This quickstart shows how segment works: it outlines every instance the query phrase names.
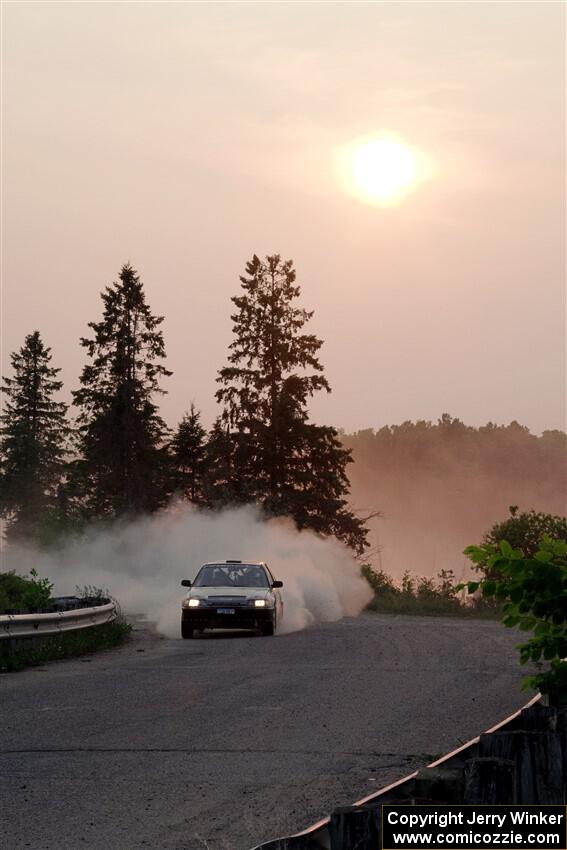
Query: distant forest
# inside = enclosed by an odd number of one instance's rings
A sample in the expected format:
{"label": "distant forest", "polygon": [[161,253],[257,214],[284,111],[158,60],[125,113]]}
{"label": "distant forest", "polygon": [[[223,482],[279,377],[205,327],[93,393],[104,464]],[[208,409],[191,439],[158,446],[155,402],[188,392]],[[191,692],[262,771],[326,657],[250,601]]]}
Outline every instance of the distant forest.
{"label": "distant forest", "polygon": [[428,575],[452,568],[458,576],[463,547],[478,541],[490,526],[506,517],[509,505],[557,514],[565,513],[567,436],[555,430],[536,437],[521,425],[470,427],[445,413],[437,423],[421,421],[347,434],[309,420],[309,401],[318,392],[331,392],[319,355],[323,340],[304,330],[313,314],[297,304],[301,294],[292,261],[273,255],[261,259],[254,254],[240,277],[240,293],[232,298],[233,334],[225,364],[218,370],[216,397],[220,412],[209,431],[202,425],[200,412],[192,404],[173,430],[161,418],[158,402],[169,377],[161,316],[154,315],[147,303],[143,283],[130,265],[123,266],[117,280],[101,292],[101,316],[88,323],[89,335],[78,340],[85,357],[71,409],[59,399],[62,386],[52,355],[39,330],[31,331],[11,357],[11,373],[3,378],[4,409],[0,417],[0,512],[8,541],[49,547],[91,526],[151,513],[180,498],[202,510],[219,510],[233,505],[257,504],[266,517],[290,517],[298,528],[337,538],[361,557],[374,557],[394,576],[408,570]]}
{"label": "distant forest", "polygon": [[442,569],[454,569],[458,577],[469,565],[460,553],[467,544],[478,542],[493,523],[507,518],[509,506],[517,505],[522,509],[565,515],[567,503],[567,435],[559,430],[546,431],[538,437],[516,422],[505,425],[487,424],[476,429],[445,413],[437,422],[419,421],[341,435],[343,445],[352,450],[354,462],[349,468],[351,484],[351,504],[363,510],[380,509],[384,516],[370,521],[372,548],[381,547],[380,559],[385,570],[400,577],[406,569],[425,575],[433,575]]}

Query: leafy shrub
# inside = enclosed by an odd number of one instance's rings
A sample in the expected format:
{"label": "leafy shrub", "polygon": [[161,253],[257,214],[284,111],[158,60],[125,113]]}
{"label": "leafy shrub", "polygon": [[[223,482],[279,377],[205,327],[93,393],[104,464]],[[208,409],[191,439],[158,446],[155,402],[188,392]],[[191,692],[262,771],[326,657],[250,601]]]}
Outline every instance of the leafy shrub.
{"label": "leafy shrub", "polygon": [[410,571],[405,571],[402,577],[401,587],[401,591],[404,595],[412,597],[415,595],[415,582],[411,575]]}
{"label": "leafy shrub", "polygon": [[376,594],[396,594],[398,591],[394,584],[392,577],[387,574],[382,570],[375,570],[369,565],[363,565],[361,568],[361,574],[367,581],[375,593]]}
{"label": "leafy shrub", "polygon": [[486,577],[479,582],[468,582],[469,593],[481,589],[483,596],[499,600],[502,604],[502,623],[508,627],[518,627],[521,631],[533,631],[533,636],[519,647],[521,664],[531,661],[537,663],[548,662],[547,669],[524,680],[524,686],[537,688],[555,704],[567,704],[567,601],[567,541],[562,539],[554,540],[547,534],[533,556],[526,556],[521,549],[512,547],[508,541],[500,541],[498,547],[490,543],[468,547],[464,552],[474,563],[485,565]]}
{"label": "leafy shrub", "polygon": [[456,598],[458,592],[454,574],[452,570],[448,570],[442,569],[437,576],[437,593],[441,596],[450,599]]}
{"label": "leafy shrub", "polygon": [[54,585],[46,578],[39,578],[36,569],[31,569],[29,577],[17,575],[14,571],[0,573],[0,611],[13,610],[26,610],[34,612],[41,608],[48,607],[52,601],[51,592]]}
{"label": "leafy shrub", "polygon": [[75,588],[76,596],[80,598],[85,603],[92,605],[99,605],[114,601],[108,588],[101,588],[91,585],[84,585],[83,587],[77,586]]}
{"label": "leafy shrub", "polygon": [[[552,539],[567,539],[567,519],[564,517],[533,511],[518,513],[518,506],[509,506],[510,515],[505,521],[494,524],[490,530],[484,535],[483,543],[498,548],[501,542],[505,541],[514,549],[520,549],[526,558],[534,558],[541,545],[543,539],[546,534]],[[480,559],[474,561],[476,568],[487,575],[489,555],[481,556],[477,547],[475,557]]]}
{"label": "leafy shrub", "polygon": [[361,569],[361,574],[368,582],[374,593],[374,599],[368,604],[368,609],[382,613],[441,616],[496,617],[495,605],[483,599],[471,600],[465,604],[460,600],[452,571],[442,570],[436,578],[413,576],[408,570],[404,573],[399,587],[394,579],[382,570],[375,570],[369,565],[364,565]]}

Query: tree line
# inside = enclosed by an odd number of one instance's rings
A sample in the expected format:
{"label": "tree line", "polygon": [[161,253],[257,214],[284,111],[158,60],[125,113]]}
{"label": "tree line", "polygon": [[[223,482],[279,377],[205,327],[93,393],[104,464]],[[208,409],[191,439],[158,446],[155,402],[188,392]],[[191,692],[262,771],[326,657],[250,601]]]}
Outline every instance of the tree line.
{"label": "tree line", "polygon": [[445,412],[436,422],[421,420],[404,422],[399,425],[385,426],[377,430],[365,429],[349,435],[342,435],[343,441],[361,462],[357,466],[357,472],[379,469],[383,473],[398,475],[410,466],[413,474],[447,476],[457,469],[460,476],[478,474],[479,470],[488,471],[503,479],[509,476],[511,470],[518,470],[521,478],[545,481],[549,490],[565,492],[565,459],[567,451],[567,433],[559,430],[545,430],[539,437],[515,420],[503,426],[492,422],[476,427],[467,424]]}
{"label": "tree line", "polygon": [[503,513],[510,503],[547,512],[564,514],[567,497],[567,433],[559,430],[547,430],[538,436],[516,421],[503,425],[492,423],[473,427],[445,413],[435,422],[422,420],[340,435],[344,446],[351,450],[356,461],[351,474],[352,493],[357,503],[377,502],[392,522],[399,516],[405,523],[418,528],[420,519],[439,534],[453,526],[462,528],[464,541],[479,533]]}
{"label": "tree line", "polygon": [[433,421],[418,420],[341,435],[343,445],[353,452],[354,463],[350,470],[351,502],[361,508],[376,505],[383,511],[383,519],[370,524],[372,545],[383,550],[382,564],[387,571],[399,577],[408,569],[423,574],[435,574],[442,568],[456,570],[458,575],[464,567],[459,553],[472,541],[479,540],[487,528],[505,519],[510,505],[518,505],[521,512],[533,510],[547,514],[564,515],[567,502],[567,434],[562,430],[548,430],[536,435],[516,421],[504,425],[491,422],[474,427],[447,413]]}
{"label": "tree line", "polygon": [[240,279],[240,293],[232,299],[233,336],[226,365],[218,371],[216,399],[221,409],[210,431],[203,428],[200,411],[192,404],[173,432],[160,416],[158,401],[168,376],[162,316],[152,314],[139,274],[128,263],[121,268],[118,280],[102,291],[102,317],[88,324],[90,334],[79,341],[87,356],[77,387],[72,393],[74,417],[57,397],[63,386],[50,351],[37,330],[27,335],[21,348],[11,355],[12,374],[3,379],[4,406],[0,421],[0,514],[5,520],[7,541],[49,546],[93,523],[105,523],[155,512],[177,497],[202,510],[218,510],[230,505],[257,504],[266,517],[289,516],[298,528],[336,537],[360,555],[367,546],[367,525],[348,507],[350,450],[343,446],[336,428],[310,422],[307,403],[316,392],[331,392],[318,354],[323,342],[304,328],[314,314],[298,305],[301,292],[292,261],[273,255],[261,259],[254,254]]}

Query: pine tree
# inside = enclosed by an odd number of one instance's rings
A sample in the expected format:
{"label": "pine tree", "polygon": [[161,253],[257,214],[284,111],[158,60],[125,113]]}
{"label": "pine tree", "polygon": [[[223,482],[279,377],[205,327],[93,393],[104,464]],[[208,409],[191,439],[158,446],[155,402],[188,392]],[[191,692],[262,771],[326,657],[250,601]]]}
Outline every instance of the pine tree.
{"label": "pine tree", "polygon": [[0,453],[1,479],[0,513],[7,521],[6,537],[10,541],[48,543],[56,532],[58,505],[58,492],[63,473],[67,440],[70,430],[66,417],[67,404],[54,400],[54,395],[62,389],[62,382],[56,378],[60,370],[51,366],[51,350],[43,344],[39,331],[26,336],[23,347],[11,355],[13,377],[5,377],[2,391],[5,396],[4,410],[0,418],[1,449]]}
{"label": "pine tree", "polygon": [[246,436],[231,428],[229,423],[222,417],[217,417],[209,434],[206,446],[205,461],[206,470],[204,486],[206,501],[209,506],[217,509],[236,504],[243,504],[254,500],[252,479],[246,474],[249,467],[249,441]]}
{"label": "pine tree", "polygon": [[237,309],[232,316],[235,338],[230,346],[229,365],[220,370],[217,381],[222,385],[215,396],[224,407],[223,418],[238,434],[241,440],[240,489],[246,499],[259,502],[268,514],[292,516],[299,528],[311,528],[324,535],[334,535],[360,554],[365,549],[367,532],[363,521],[348,510],[346,498],[349,488],[346,466],[351,460],[351,453],[342,446],[334,428],[308,422],[307,402],[317,391],[330,389],[317,355],[323,342],[314,335],[301,332],[313,314],[295,305],[300,293],[292,260],[282,261],[279,255],[269,256],[263,262],[255,254],[246,267],[246,275],[240,278],[243,294],[231,299]]}
{"label": "pine tree", "polygon": [[171,444],[173,465],[174,465],[174,489],[183,494],[184,498],[196,504],[203,504],[205,500],[204,491],[204,479],[206,460],[206,432],[200,421],[201,415],[192,402],[189,410],[183,417],[176,431]]}
{"label": "pine tree", "polygon": [[152,511],[163,504],[167,496],[166,471],[167,458],[165,440],[167,429],[153,400],[154,395],[165,392],[159,387],[159,379],[172,374],[160,362],[165,356],[163,335],[159,327],[164,318],[153,316],[146,302],[142,281],[129,263],[121,268],[119,279],[101,293],[104,308],[102,321],[88,323],[95,335],[90,339],[80,339],[91,361],[81,372],[81,388],[73,393],[75,405],[80,409],[79,422],[81,458],[77,464],[77,473],[83,487],[86,509],[91,518],[114,517]]}
{"label": "pine tree", "polygon": [[222,421],[222,417],[217,417],[208,435],[206,446],[206,467],[205,490],[207,502],[212,507],[221,508],[236,501],[233,477],[234,459],[234,441],[228,425]]}

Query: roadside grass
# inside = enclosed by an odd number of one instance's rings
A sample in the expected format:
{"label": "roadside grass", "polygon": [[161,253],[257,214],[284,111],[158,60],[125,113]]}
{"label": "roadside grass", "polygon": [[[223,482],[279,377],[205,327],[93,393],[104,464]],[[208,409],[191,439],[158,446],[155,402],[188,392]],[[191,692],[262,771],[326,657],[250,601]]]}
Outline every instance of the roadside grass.
{"label": "roadside grass", "polygon": [[370,565],[362,565],[361,574],[369,583],[374,593],[374,597],[366,608],[377,613],[423,616],[448,616],[464,618],[499,619],[501,611],[499,605],[492,600],[481,597],[477,599],[469,599],[465,602],[456,587],[456,583],[452,571],[442,571],[436,578],[414,577],[409,572],[405,573],[399,585],[395,583],[394,579],[382,570],[374,570]]}
{"label": "roadside grass", "polygon": [[4,645],[9,641],[0,641],[0,672],[13,672],[21,670],[26,667],[42,665],[48,662],[86,655],[109,649],[124,643],[128,638],[132,629],[131,625],[122,620],[117,621],[59,635],[42,638],[40,642],[33,644],[33,639],[22,639],[17,642],[21,645],[11,649]]}

